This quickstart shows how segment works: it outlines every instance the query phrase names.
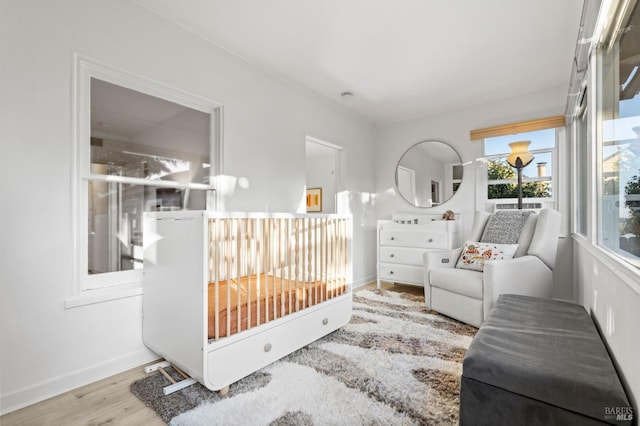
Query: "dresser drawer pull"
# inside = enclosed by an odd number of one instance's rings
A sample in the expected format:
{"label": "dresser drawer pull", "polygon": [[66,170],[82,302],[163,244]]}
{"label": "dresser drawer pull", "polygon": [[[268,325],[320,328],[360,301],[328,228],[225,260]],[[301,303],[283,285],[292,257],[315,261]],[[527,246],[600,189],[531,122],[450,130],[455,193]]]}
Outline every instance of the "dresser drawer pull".
{"label": "dresser drawer pull", "polygon": [[433,242],[433,238],[429,238],[428,241],[429,243]]}
{"label": "dresser drawer pull", "polygon": [[272,344],[270,343],[268,343],[264,345],[264,352],[270,352],[271,348],[272,350]]}
{"label": "dresser drawer pull", "polygon": [[327,325],[329,321],[328,318],[324,318],[322,321],[323,326],[324,325]]}
{"label": "dresser drawer pull", "polygon": [[396,256],[394,254],[390,254],[390,258],[394,258]]}
{"label": "dresser drawer pull", "polygon": [[390,275],[393,275],[394,273],[394,271],[390,271]]}
{"label": "dresser drawer pull", "polygon": [[395,237],[390,237],[390,240],[393,241],[395,240]]}

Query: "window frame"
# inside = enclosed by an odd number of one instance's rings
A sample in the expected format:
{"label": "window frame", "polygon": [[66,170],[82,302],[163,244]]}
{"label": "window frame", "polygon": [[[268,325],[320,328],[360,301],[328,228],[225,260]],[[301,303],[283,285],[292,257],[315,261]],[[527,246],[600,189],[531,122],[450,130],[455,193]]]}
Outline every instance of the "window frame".
{"label": "window frame", "polygon": [[[219,191],[216,191],[216,176],[219,176],[222,153],[222,124],[223,104],[184,91],[145,77],[110,66],[79,54],[75,52],[72,80],[72,174],[71,178],[73,250],[72,262],[73,280],[70,296],[65,302],[65,309],[78,306],[142,294],[143,269],[135,269],[97,274],[88,273],[88,181],[101,181],[158,187],[207,190],[212,192],[210,209],[218,205]],[[169,182],[122,176],[91,174],[91,148],[89,142],[91,135],[91,78],[100,80],[188,107],[210,115],[210,184]]]}
{"label": "window frame", "polygon": [[572,142],[572,154],[574,167],[572,169],[572,189],[573,193],[572,208],[572,232],[586,239],[590,238],[591,221],[593,216],[589,207],[593,202],[593,195],[590,191],[594,174],[589,165],[594,157],[593,148],[595,139],[590,106],[593,102],[592,97],[593,90],[588,89],[588,84],[584,85],[580,103],[573,122],[571,138]]}

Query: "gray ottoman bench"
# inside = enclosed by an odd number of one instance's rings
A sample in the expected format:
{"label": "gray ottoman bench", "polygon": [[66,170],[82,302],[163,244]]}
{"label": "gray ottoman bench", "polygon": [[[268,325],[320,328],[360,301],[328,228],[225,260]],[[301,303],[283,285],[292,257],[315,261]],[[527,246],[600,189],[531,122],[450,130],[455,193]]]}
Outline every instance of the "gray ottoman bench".
{"label": "gray ottoman bench", "polygon": [[620,424],[631,425],[634,414],[608,352],[591,318],[582,306],[566,302],[515,295],[501,295],[496,304],[474,338],[464,358],[460,395],[460,425],[587,425]]}

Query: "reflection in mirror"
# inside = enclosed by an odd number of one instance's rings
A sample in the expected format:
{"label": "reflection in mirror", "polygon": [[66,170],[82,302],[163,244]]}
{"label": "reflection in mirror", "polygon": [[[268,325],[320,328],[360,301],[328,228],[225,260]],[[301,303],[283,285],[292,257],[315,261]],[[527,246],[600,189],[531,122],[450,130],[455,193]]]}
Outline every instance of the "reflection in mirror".
{"label": "reflection in mirror", "polygon": [[463,168],[460,156],[452,147],[441,141],[430,140],[417,143],[405,152],[398,163],[396,170],[396,185],[398,193],[408,202],[417,207],[432,207],[440,205],[452,197],[457,190],[462,180]]}

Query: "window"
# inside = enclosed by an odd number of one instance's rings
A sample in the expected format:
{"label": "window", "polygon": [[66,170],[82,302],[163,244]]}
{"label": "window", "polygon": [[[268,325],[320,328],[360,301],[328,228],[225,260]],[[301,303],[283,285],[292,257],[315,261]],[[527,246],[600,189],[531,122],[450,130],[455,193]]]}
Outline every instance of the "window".
{"label": "window", "polygon": [[621,19],[621,27],[612,29],[613,38],[599,50],[598,78],[600,87],[599,105],[600,129],[600,140],[598,146],[598,170],[599,178],[598,199],[598,244],[611,250],[617,255],[635,265],[640,267],[640,95],[640,77],[638,72],[640,65],[640,46],[637,42],[640,32],[640,14],[637,3],[626,18]]}
{"label": "window", "polygon": [[529,150],[534,156],[533,161],[523,169],[523,198],[530,202],[542,200],[550,201],[554,200],[554,176],[555,162],[556,130],[552,128],[502,136],[489,137],[484,139],[484,156],[487,161],[487,201],[495,203],[506,199],[515,203],[517,196],[517,171],[507,163],[506,158],[511,151],[509,146],[511,142],[526,140],[530,141]]}
{"label": "window", "polygon": [[142,279],[143,213],[152,211],[197,210],[212,208],[215,201],[213,181],[217,168],[220,106],[210,101],[169,88],[154,82],[78,58],[76,72],[76,120],[75,220],[77,228],[75,296],[85,296],[95,290],[139,287]]}

